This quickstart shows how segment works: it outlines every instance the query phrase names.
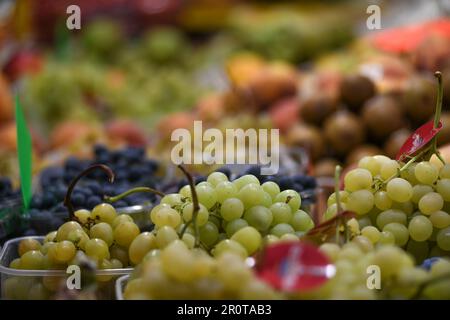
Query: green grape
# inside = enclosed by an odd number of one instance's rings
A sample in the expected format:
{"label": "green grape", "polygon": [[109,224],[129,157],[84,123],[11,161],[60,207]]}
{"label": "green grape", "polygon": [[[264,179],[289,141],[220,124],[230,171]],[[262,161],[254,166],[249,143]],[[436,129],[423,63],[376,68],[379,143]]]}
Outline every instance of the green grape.
{"label": "green grape", "polygon": [[171,227],[167,226],[162,226],[164,227],[159,228],[156,233],[156,242],[157,244],[160,249],[164,248],[172,242],[179,239],[178,235],[175,230]]}
{"label": "green grape", "polygon": [[66,264],[72,260],[75,256],[76,252],[76,247],[71,241],[65,240],[62,241],[57,243],[53,246],[49,248],[48,253],[48,254],[50,261],[60,264]]}
{"label": "green grape", "polygon": [[219,183],[224,182],[228,182],[228,178],[224,173],[220,172],[213,172],[208,176],[207,181],[209,183],[214,187],[216,187]]}
{"label": "green grape", "polygon": [[412,163],[409,168],[406,169],[401,172],[400,177],[408,181],[413,185],[418,184],[420,184],[420,181],[418,181],[415,175],[415,169],[416,163]]}
{"label": "green grape", "polygon": [[50,293],[45,287],[42,283],[36,283],[30,288],[28,296],[28,300],[48,300],[50,295]]}
{"label": "green grape", "polygon": [[225,221],[226,222],[225,220],[221,219],[216,216],[210,215],[209,217],[209,221],[213,223],[219,228],[221,227],[221,221]]}
{"label": "green grape", "polygon": [[340,248],[337,244],[333,243],[324,243],[320,245],[319,250],[323,253],[332,261],[336,261],[338,257],[339,251],[340,253]]}
{"label": "green grape", "polygon": [[373,207],[374,205],[374,197],[372,193],[370,191],[366,190],[357,190],[359,191],[352,192],[349,196],[347,202],[347,206],[348,210],[353,211],[358,214],[361,215],[368,213]]}
{"label": "green grape", "polygon": [[219,233],[218,239],[217,242],[218,242],[228,239],[228,238],[225,232],[221,232],[223,233]]}
{"label": "green grape", "polygon": [[439,177],[442,179],[450,179],[450,164],[446,164],[442,167],[441,168],[439,173]]}
{"label": "green grape", "polygon": [[236,198],[227,198],[222,204],[220,209],[221,215],[225,221],[230,221],[241,218],[244,212],[244,205],[240,199]]}
{"label": "green grape", "polygon": [[114,244],[110,249],[110,255],[111,259],[115,259],[119,260],[122,264],[123,266],[127,266],[129,265],[129,261],[128,252],[125,248],[123,248],[118,245]]}
{"label": "green grape", "polygon": [[[16,269],[21,269],[21,259],[19,258],[15,258],[17,259],[12,260],[9,265],[9,268]],[[42,254],[42,251],[41,252]]]}
{"label": "green grape", "polygon": [[168,194],[163,197],[160,202],[162,204],[167,204],[172,207],[180,205],[183,203],[183,196],[178,193],[171,193],[173,194]]}
{"label": "green grape", "polygon": [[238,242],[233,240],[227,239],[220,241],[214,248],[212,254],[213,252],[214,257],[218,257],[225,253],[231,252],[236,254],[244,258],[248,256],[246,249]]}
{"label": "green grape", "polygon": [[434,165],[427,161],[424,161],[417,164],[416,165],[414,171],[416,179],[420,182],[427,185],[431,185],[437,180],[439,173],[437,169]]}
{"label": "green grape", "polygon": [[[324,217],[325,221],[330,219],[337,215],[337,212],[338,208],[336,203],[328,207],[324,215]],[[341,210],[343,211],[347,210],[347,206],[345,203],[341,203]]]}
{"label": "green grape", "polygon": [[432,235],[433,231],[433,226],[429,219],[427,217],[420,215],[422,216],[417,216],[411,219],[409,223],[408,228],[410,235],[411,238],[416,241],[424,241],[426,240]]}
{"label": "green grape", "polygon": [[31,250],[26,252],[21,256],[20,261],[20,267],[23,269],[32,270],[36,270],[43,269],[44,265],[44,255],[38,250]]}
{"label": "green grape", "polygon": [[385,163],[390,161],[391,159],[389,157],[382,155],[376,155],[372,157],[377,160],[379,163],[380,161],[381,166]]}
{"label": "green grape", "polygon": [[386,245],[391,244],[395,244],[395,238],[393,233],[392,232],[383,230],[380,234],[380,238],[378,243]]}
{"label": "green grape", "polygon": [[430,215],[429,219],[435,228],[437,228],[441,229],[446,227],[450,225],[450,215],[447,213],[443,211],[436,211]]}
{"label": "green grape", "polygon": [[407,217],[405,213],[401,211],[393,209],[389,209],[391,210],[384,211],[382,212],[377,216],[376,223],[379,229],[383,229],[385,225],[394,222],[406,225],[407,219]]}
{"label": "green grape", "polygon": [[354,192],[355,191],[363,189],[370,189],[372,184],[372,175],[369,170],[358,168],[350,171],[345,175],[344,182],[346,191]]}
{"label": "green grape", "polygon": [[413,194],[411,200],[413,203],[418,204],[418,203],[423,196],[429,193],[433,192],[433,188],[430,186],[428,185],[418,184],[414,186],[413,187]]}
{"label": "green grape", "polygon": [[[341,190],[340,192],[339,190],[340,202],[342,203],[346,203],[348,198],[349,194],[347,191]],[[329,197],[327,201],[327,205],[328,207],[336,203],[336,194],[334,191]]]}
{"label": "green grape", "polygon": [[272,199],[270,195],[267,192],[263,191],[262,194],[263,195],[261,201],[261,205],[269,209],[272,204]]}
{"label": "green grape", "polygon": [[179,194],[183,197],[188,199],[192,199],[191,191],[190,186],[191,185],[187,185],[183,186],[179,191]]}
{"label": "green grape", "polygon": [[403,247],[407,242],[409,238],[409,232],[407,228],[402,224],[395,222],[391,222],[393,223],[389,223],[383,227],[383,231],[388,231],[393,234],[393,235],[395,239],[395,244],[401,247]]}
{"label": "green grape", "polygon": [[174,240],[173,242],[167,244],[167,247],[161,253],[161,260],[164,271],[172,278],[178,281],[184,282],[188,282],[192,280],[194,275],[195,260],[186,246],[182,241],[178,240]]}
{"label": "green grape", "polygon": [[276,183],[272,181],[269,181],[262,184],[262,186],[263,190],[269,194],[271,197],[273,201],[280,192],[281,192],[279,187]]}
{"label": "green grape", "polygon": [[374,203],[377,208],[381,210],[387,210],[391,208],[392,204],[392,200],[388,197],[387,192],[383,191],[379,191],[375,193],[374,198]]}
{"label": "green grape", "polygon": [[[197,214],[197,217],[196,222],[198,226],[202,226],[206,224],[208,222],[209,218],[209,213],[208,209],[202,204],[198,204],[200,208]],[[183,219],[186,223],[187,222],[191,221],[193,216],[193,209],[194,207],[192,203],[188,203],[183,209],[182,212]]]}
{"label": "green grape", "polygon": [[212,208],[216,203],[217,201],[217,197],[216,192],[213,187],[205,185],[200,185],[202,186],[196,186],[196,190],[198,197],[199,202],[205,206],[208,209]]}
{"label": "green grape", "polygon": [[286,242],[293,241],[298,241],[299,239],[295,233],[294,234],[290,233],[285,233],[287,234],[284,234],[280,237],[279,241],[288,241]]}
{"label": "green grape", "polygon": [[115,229],[120,223],[125,222],[134,222],[132,217],[126,214],[120,214],[114,219],[112,225],[113,229]]}
{"label": "green grape", "polygon": [[[172,207],[168,204],[161,204],[161,203],[153,207],[150,213],[150,220],[154,223],[155,220],[160,220],[158,217],[160,210],[165,209],[163,208],[172,209]],[[113,225],[114,229],[118,223],[114,222]],[[130,221],[131,222],[133,222],[132,218]]]}
{"label": "green grape", "polygon": [[380,268],[381,274],[382,279],[388,279],[392,277],[401,269],[403,261],[404,253],[400,248],[393,246],[383,246],[376,252],[373,258],[373,264],[378,266]]}
{"label": "green grape", "polygon": [[237,197],[243,202],[245,210],[246,209],[248,209],[254,206],[259,205],[263,196],[263,191],[260,185],[258,184],[252,183],[244,186],[239,190]]}
{"label": "green grape", "polygon": [[237,188],[239,190],[245,186],[249,184],[255,184],[260,185],[260,183],[258,179],[253,175],[248,174],[234,180],[233,183]]}
{"label": "green grape", "polygon": [[270,230],[270,234],[277,236],[279,238],[285,234],[291,233],[292,235],[295,231],[294,229],[290,224],[282,223],[277,225],[276,225]]}
{"label": "green grape", "polygon": [[19,244],[18,249],[19,256],[23,256],[26,252],[34,250],[40,250],[41,246],[40,242],[34,239],[30,238],[26,238],[26,239],[21,240]]}
{"label": "green grape", "polygon": [[181,217],[178,211],[170,207],[161,207],[151,215],[152,217],[152,222],[158,227],[160,227],[166,225],[175,228],[180,225],[181,221]]}
{"label": "green grape", "polygon": [[268,230],[273,220],[272,213],[268,208],[261,206],[254,206],[246,211],[244,215],[244,219],[249,223],[249,225],[260,231],[264,231]]}
{"label": "green grape", "polygon": [[59,242],[65,240],[67,240],[68,236],[69,233],[73,230],[78,230],[76,229],[83,230],[80,224],[76,222],[72,221],[69,221],[60,226],[58,229],[56,237],[56,241]]}
{"label": "green grape", "polygon": [[190,249],[194,248],[195,244],[195,238],[192,234],[186,233],[184,233],[181,239],[186,245],[189,249]]}
{"label": "green grape", "polygon": [[387,183],[387,185],[386,190],[389,197],[393,200],[399,202],[405,202],[409,201],[412,197],[412,187],[410,183],[406,180],[401,178],[395,178],[391,180]]}
{"label": "green grape", "polygon": [[111,269],[120,269],[124,267],[120,260],[116,259],[112,259],[110,260],[111,264]]}
{"label": "green grape", "polygon": [[436,241],[439,248],[446,251],[450,251],[450,227],[446,227],[446,228],[440,230],[437,234]]}
{"label": "green grape", "polygon": [[85,224],[87,223],[89,218],[91,218],[91,213],[89,210],[83,209],[81,209],[74,212],[74,214],[75,216],[81,224]]}
{"label": "green grape", "polygon": [[436,184],[436,191],[441,195],[445,202],[446,201],[450,201],[450,179],[440,179]]}
{"label": "green grape", "polygon": [[128,248],[128,247],[136,236],[139,235],[140,231],[138,226],[135,223],[131,222],[123,222],[116,226],[116,227],[113,232],[115,242],[119,245]]}
{"label": "green grape", "polygon": [[247,250],[248,255],[251,255],[257,251],[260,247],[262,242],[262,238],[260,233],[254,228],[250,226],[249,226],[242,228],[235,232],[231,238],[231,240],[237,241],[239,243]]}
{"label": "green grape", "polygon": [[435,192],[431,192],[423,196],[420,200],[418,204],[419,209],[423,214],[428,215],[432,214],[433,213],[442,209],[444,204],[444,200],[440,194]]}
{"label": "green grape", "polygon": [[382,164],[373,157],[369,156],[364,156],[366,157],[361,158],[358,163],[358,167],[364,169],[368,170],[373,176],[376,176],[379,172]]}
{"label": "green grape", "polygon": [[[420,242],[410,239],[408,242],[406,249],[408,253],[410,253],[415,259],[416,263],[420,264],[428,257],[429,251],[429,246],[427,241],[420,241]],[[412,235],[411,238],[413,238]]]}
{"label": "green grape", "polygon": [[196,184],[196,187],[205,186],[209,188],[214,188],[210,183],[206,181],[201,181],[203,182],[198,182],[200,183]]}
{"label": "green grape", "polygon": [[360,229],[361,229],[367,226],[371,226],[372,224],[370,217],[366,215],[367,216],[359,217],[357,218],[358,224]]}
{"label": "green grape", "polygon": [[292,213],[293,213],[300,209],[301,203],[301,198],[299,194],[294,190],[292,190],[288,189],[283,191],[277,195],[274,201],[275,202],[283,202],[288,203],[291,208]]}
{"label": "green grape", "polygon": [[91,213],[91,218],[92,218],[99,221],[109,223],[107,224],[112,224],[114,220],[117,216],[117,213],[115,209],[112,205],[106,203],[102,203],[94,207],[94,208]]}
{"label": "green grape", "polygon": [[231,238],[233,234],[234,234],[239,230],[243,228],[248,226],[248,222],[246,220],[242,219],[237,219],[232,221],[231,221],[227,224],[225,229],[226,231],[227,236]]}
{"label": "green grape", "polygon": [[210,222],[207,222],[206,224],[199,229],[200,239],[201,242],[207,246],[210,247],[216,243],[218,239],[219,233],[219,231],[216,225]]}
{"label": "green grape", "polygon": [[87,241],[85,247],[85,251],[86,255],[99,261],[110,258],[110,254],[107,243],[101,239],[94,238]]}
{"label": "green grape", "polygon": [[395,176],[400,168],[400,166],[397,161],[393,160],[389,160],[384,163],[383,164],[380,169],[380,175],[383,180],[387,180],[392,177]]}
{"label": "green grape", "polygon": [[272,222],[272,226],[280,223],[288,223],[291,221],[292,217],[291,207],[287,204],[284,202],[276,202],[270,206],[270,209],[272,213],[273,218]]}
{"label": "green grape", "polygon": [[112,245],[114,240],[113,231],[112,227],[107,223],[103,222],[93,225],[89,232],[90,239],[91,238],[96,238],[104,240],[107,243],[108,247]]}
{"label": "green grape", "polygon": [[131,262],[135,265],[139,264],[142,260],[145,255],[151,250],[157,248],[156,239],[155,234],[148,232],[143,232],[134,239],[130,245],[129,250],[129,258]]}
{"label": "green grape", "polygon": [[238,190],[236,186],[231,182],[227,181],[223,181],[225,182],[220,182],[215,188],[216,193],[217,197],[217,201],[222,204],[226,199],[230,198],[234,198],[237,196]]}
{"label": "green grape", "polygon": [[[83,250],[85,249],[85,245],[86,243],[89,239],[89,237],[84,230],[80,230],[78,229],[71,231],[68,235],[68,240],[72,242],[77,247]],[[111,244],[112,242],[112,228],[111,230]],[[110,229],[111,227],[107,224]]]}
{"label": "green grape", "polygon": [[45,237],[43,241],[44,244],[48,242],[55,242],[56,240],[57,231],[51,231],[53,232],[49,232]]}
{"label": "green grape", "polygon": [[266,235],[263,239],[263,242],[265,245],[269,245],[275,243],[279,240],[279,238],[271,234]]}
{"label": "green grape", "polygon": [[414,204],[410,201],[405,202],[401,203],[397,202],[394,201],[391,208],[394,209],[399,210],[403,212],[407,215],[411,215],[414,211]]}
{"label": "green grape", "polygon": [[381,236],[380,233],[380,232],[376,227],[372,226],[367,226],[363,228],[362,227],[361,234],[367,238],[374,244],[375,244],[379,241]]}
{"label": "green grape", "polygon": [[310,216],[304,211],[303,210],[299,210],[293,214],[291,219],[290,224],[294,229],[296,231],[300,231],[304,232],[308,231],[313,228],[314,228],[314,223]]}

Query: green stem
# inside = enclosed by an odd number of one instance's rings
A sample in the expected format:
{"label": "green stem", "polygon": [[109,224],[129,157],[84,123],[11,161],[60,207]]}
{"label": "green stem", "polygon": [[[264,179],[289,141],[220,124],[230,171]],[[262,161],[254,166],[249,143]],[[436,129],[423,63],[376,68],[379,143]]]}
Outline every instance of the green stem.
{"label": "green stem", "polygon": [[437,71],[434,74],[438,81],[438,95],[436,104],[436,108],[434,120],[434,128],[437,128],[439,125],[442,107],[443,97],[443,91],[442,76],[441,72]]}
{"label": "green stem", "polygon": [[111,196],[105,196],[105,201],[110,202],[115,202],[120,200],[132,194],[142,192],[146,192],[156,194],[162,197],[166,196],[165,195],[164,193],[149,187],[137,187],[126,191],[125,192],[115,196],[109,197]]}
{"label": "green stem", "polygon": [[197,223],[197,219],[198,213],[200,209],[197,192],[196,193],[195,184],[192,176],[182,165],[178,165],[178,167],[184,174],[188,180],[192,196],[193,207],[192,220],[191,220],[193,224],[194,228],[195,236],[195,246],[197,247],[200,245],[199,230]]}

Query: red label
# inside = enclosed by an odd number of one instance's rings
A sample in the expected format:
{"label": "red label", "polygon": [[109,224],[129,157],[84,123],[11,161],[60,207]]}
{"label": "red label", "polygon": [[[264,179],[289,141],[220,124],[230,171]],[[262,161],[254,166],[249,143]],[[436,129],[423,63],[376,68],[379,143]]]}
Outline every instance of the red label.
{"label": "red label", "polygon": [[316,247],[312,245],[300,242],[285,242],[266,247],[261,260],[257,267],[257,273],[258,277],[277,289],[286,292],[295,292],[311,290],[322,285],[335,274],[335,268],[324,254]]}
{"label": "red label", "polygon": [[432,120],[419,127],[412,135],[411,134],[400,149],[396,157],[396,160],[401,161],[407,156],[410,156],[416,153],[426,146],[436,135],[442,128],[442,124],[441,121],[436,129],[434,126],[434,121]]}

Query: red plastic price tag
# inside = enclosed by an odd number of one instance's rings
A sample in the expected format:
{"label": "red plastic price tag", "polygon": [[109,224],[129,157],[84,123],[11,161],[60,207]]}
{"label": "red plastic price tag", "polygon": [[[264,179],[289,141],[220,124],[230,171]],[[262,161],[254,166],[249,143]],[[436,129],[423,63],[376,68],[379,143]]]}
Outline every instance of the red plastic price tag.
{"label": "red plastic price tag", "polygon": [[434,128],[434,121],[432,120],[419,127],[412,135],[411,134],[400,149],[396,157],[396,160],[401,161],[407,156],[410,156],[416,153],[426,146],[436,135],[442,128],[442,122],[439,122],[438,127]]}
{"label": "red plastic price tag", "polygon": [[268,246],[263,253],[262,258],[257,267],[257,276],[275,288],[282,291],[289,292],[307,291],[318,287],[322,285],[335,274],[335,268],[324,254],[316,247],[310,244],[299,242],[286,242]]}

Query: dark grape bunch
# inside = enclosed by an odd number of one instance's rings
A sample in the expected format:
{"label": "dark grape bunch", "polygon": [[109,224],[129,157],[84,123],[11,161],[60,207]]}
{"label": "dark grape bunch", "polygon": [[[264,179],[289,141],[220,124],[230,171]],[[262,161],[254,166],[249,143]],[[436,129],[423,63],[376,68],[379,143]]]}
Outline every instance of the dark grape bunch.
{"label": "dark grape bunch", "polygon": [[19,191],[13,189],[12,183],[10,179],[6,177],[0,177],[0,201],[2,202],[8,199],[14,198],[18,196],[19,196]]}
{"label": "dark grape bunch", "polygon": [[[159,165],[155,160],[149,159],[145,156],[145,149],[136,147],[127,147],[117,150],[110,150],[102,145],[95,145],[94,150],[94,159],[85,160],[72,157],[68,158],[62,166],[52,166],[45,169],[41,172],[39,183],[40,192],[34,194],[31,203],[30,215],[31,219],[31,230],[27,230],[27,234],[40,233],[56,228],[63,223],[68,213],[63,201],[69,184],[80,172],[94,164],[104,164],[110,167],[116,175],[114,183],[109,183],[105,173],[101,171],[93,172],[79,181],[72,194],[72,203],[76,209],[92,209],[103,201],[104,196],[113,196],[124,192],[136,186],[158,188],[158,182],[155,175]],[[147,193],[136,193],[114,203],[114,207],[121,208],[138,204],[144,204],[155,200],[155,195]]]}

